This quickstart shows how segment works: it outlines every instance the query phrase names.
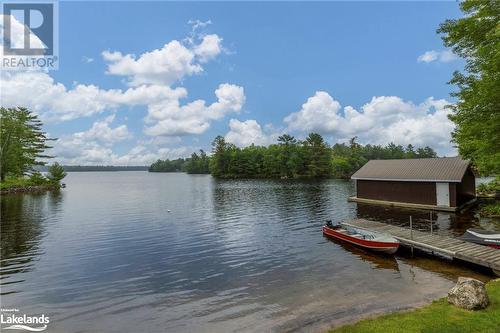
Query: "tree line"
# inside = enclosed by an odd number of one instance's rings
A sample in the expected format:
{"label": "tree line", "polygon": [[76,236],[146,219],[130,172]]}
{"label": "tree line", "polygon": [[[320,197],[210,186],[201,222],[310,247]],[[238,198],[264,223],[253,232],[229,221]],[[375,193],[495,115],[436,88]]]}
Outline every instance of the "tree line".
{"label": "tree line", "polygon": [[168,172],[209,173],[218,178],[280,178],[285,179],[308,178],[348,178],[370,159],[428,158],[437,156],[435,151],[429,147],[416,148],[411,145],[405,147],[391,143],[385,146],[377,145],[362,145],[356,142],[356,137],[351,139],[348,143],[336,144],[330,147],[320,134],[312,133],[303,140],[298,140],[291,135],[285,134],[279,137],[276,144],[272,144],[266,147],[253,145],[241,148],[229,143],[221,136],[217,136],[212,144],[212,155],[208,156],[201,150],[199,155],[194,153],[188,159],[164,160],[159,160],[151,165],[150,172]]}

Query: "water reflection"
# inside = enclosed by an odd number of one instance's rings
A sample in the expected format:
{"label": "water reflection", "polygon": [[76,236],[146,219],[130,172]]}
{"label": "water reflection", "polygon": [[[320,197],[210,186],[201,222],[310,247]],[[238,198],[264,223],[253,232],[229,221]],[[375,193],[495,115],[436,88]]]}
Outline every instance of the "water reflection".
{"label": "water reflection", "polygon": [[394,255],[386,255],[382,253],[375,253],[371,251],[363,249],[352,244],[328,237],[324,236],[326,238],[330,241],[335,243],[342,247],[344,250],[349,252],[356,256],[361,260],[370,263],[373,269],[386,269],[394,271],[399,273],[399,268],[398,263]]}
{"label": "water reflection", "polygon": [[22,194],[3,195],[0,199],[0,249],[1,253],[0,266],[0,275],[1,295],[16,293],[16,283],[23,282],[22,275],[17,274],[31,271],[37,258],[43,254],[40,244],[43,238],[46,234],[46,229],[45,222],[51,214],[59,209],[63,195],[57,191],[49,194],[41,193],[37,193],[28,195]]}

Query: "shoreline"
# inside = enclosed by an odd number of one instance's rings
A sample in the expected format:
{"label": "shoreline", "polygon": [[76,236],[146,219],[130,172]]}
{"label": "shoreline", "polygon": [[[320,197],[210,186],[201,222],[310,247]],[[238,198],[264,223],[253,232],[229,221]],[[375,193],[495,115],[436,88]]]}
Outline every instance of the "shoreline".
{"label": "shoreline", "polygon": [[[500,318],[500,278],[493,279],[486,283],[490,303],[486,309],[471,311],[462,309],[448,303],[447,297],[440,298],[404,309],[375,312],[360,316],[356,319],[352,320],[348,320],[338,325],[333,325],[324,331],[324,333],[365,332],[398,332],[404,327],[407,332],[419,332],[433,330],[443,332],[463,332],[460,330],[455,330],[460,327],[474,331],[489,332],[493,332],[500,320],[496,323],[488,317]],[[453,317],[456,316],[463,318],[462,320],[468,322],[468,326],[458,326]]]}
{"label": "shoreline", "polygon": [[8,188],[2,189],[0,191],[0,195],[10,194],[23,193],[38,193],[48,191],[54,191],[64,187],[63,185],[30,185],[28,186],[16,186]]}

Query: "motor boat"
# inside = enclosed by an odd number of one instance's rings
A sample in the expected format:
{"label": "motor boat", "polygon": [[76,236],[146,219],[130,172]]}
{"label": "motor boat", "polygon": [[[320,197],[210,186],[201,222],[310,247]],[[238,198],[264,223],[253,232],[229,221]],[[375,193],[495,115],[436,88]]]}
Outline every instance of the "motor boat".
{"label": "motor boat", "polygon": [[354,244],[360,247],[374,251],[392,254],[396,252],[400,244],[398,240],[387,234],[344,225],[341,223],[334,226],[330,220],[323,226],[323,234],[330,237]]}

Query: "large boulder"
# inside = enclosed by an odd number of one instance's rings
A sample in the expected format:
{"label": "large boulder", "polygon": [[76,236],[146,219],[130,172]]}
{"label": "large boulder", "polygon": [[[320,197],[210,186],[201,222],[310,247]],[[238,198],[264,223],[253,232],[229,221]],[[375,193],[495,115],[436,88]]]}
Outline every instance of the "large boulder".
{"label": "large boulder", "polygon": [[484,283],[478,280],[472,278],[460,277],[459,276],[457,284],[448,292],[448,302],[462,308],[469,310],[473,310],[482,309],[487,307],[489,303],[487,292]]}

